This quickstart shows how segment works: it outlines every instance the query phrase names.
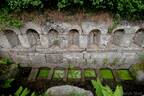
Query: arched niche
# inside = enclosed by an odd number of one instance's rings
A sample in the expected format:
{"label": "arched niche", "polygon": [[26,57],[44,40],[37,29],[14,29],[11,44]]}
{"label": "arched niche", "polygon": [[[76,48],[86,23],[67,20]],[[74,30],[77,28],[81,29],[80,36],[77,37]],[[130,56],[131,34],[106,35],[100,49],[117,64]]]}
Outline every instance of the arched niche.
{"label": "arched niche", "polygon": [[121,46],[123,42],[123,38],[125,33],[124,29],[120,29],[115,31],[114,30],[113,37],[113,41],[112,41],[114,45]]}
{"label": "arched niche", "polygon": [[79,47],[79,34],[78,30],[74,29],[73,29],[69,31],[68,37],[68,41],[69,47],[73,47],[71,46],[75,47]]}
{"label": "arched niche", "polygon": [[52,30],[49,30],[48,34],[49,46],[50,47],[56,46],[60,46],[59,33],[59,32],[54,29],[50,29]]}
{"label": "arched niche", "polygon": [[8,40],[8,41],[10,44],[12,48],[13,48],[20,45],[20,41],[17,34],[13,31],[11,30],[6,30],[5,29],[4,34]]}
{"label": "arched niche", "polygon": [[134,39],[134,43],[139,46],[142,47],[144,47],[143,44],[144,46],[144,29],[139,29],[136,33]]}
{"label": "arched niche", "polygon": [[30,47],[40,45],[40,37],[38,33],[38,32],[33,29],[28,29],[26,33],[28,38],[29,44],[32,46]]}
{"label": "arched niche", "polygon": [[92,30],[88,35],[88,47],[91,48],[98,46],[99,46],[101,33],[100,30],[99,30],[95,29],[97,30]]}

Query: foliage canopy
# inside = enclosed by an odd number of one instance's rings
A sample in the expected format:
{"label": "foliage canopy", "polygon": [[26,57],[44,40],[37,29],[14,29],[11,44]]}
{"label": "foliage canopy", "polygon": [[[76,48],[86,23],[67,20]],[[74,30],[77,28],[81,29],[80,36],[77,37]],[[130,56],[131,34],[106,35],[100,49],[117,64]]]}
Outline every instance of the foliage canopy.
{"label": "foliage canopy", "polygon": [[[9,13],[17,11],[21,12],[21,11],[25,10],[38,9],[38,10],[46,8],[53,8],[59,10],[59,11],[64,10],[69,11],[75,9],[87,10],[93,12],[97,11],[98,10],[105,10],[109,11],[115,15],[116,16],[121,17],[125,19],[144,19],[143,14],[144,16],[144,0],[0,0],[0,25],[5,26],[5,25],[8,26],[20,27],[22,24],[23,23],[19,21],[14,18],[13,17],[11,21],[10,18],[12,17],[8,16]],[[7,21],[6,24],[2,24],[6,21]]]}

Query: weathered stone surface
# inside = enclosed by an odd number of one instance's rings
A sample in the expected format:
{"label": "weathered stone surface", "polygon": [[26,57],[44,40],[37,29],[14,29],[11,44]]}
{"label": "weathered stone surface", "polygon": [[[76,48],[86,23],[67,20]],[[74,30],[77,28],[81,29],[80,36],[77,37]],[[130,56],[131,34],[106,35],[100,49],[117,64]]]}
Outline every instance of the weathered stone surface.
{"label": "weathered stone surface", "polygon": [[49,96],[94,96],[92,93],[92,92],[85,90],[84,89],[73,86],[67,85],[62,85],[64,86],[59,86],[53,87],[48,89],[45,94]]}
{"label": "weathered stone surface", "polygon": [[143,81],[144,83],[144,72],[142,71],[137,71],[137,73],[136,77],[138,81]]}
{"label": "weathered stone surface", "polygon": [[13,32],[10,34],[0,32],[0,55],[4,57],[9,57],[13,59],[16,63],[20,63],[23,66],[45,66],[50,67],[52,66],[67,67],[71,64],[76,67],[81,66],[81,67],[90,68],[108,67],[113,68],[127,68],[133,64],[138,62],[138,54],[142,52],[144,44],[143,35],[143,28],[137,25],[134,26],[130,25],[119,25],[114,29],[113,29],[111,33],[108,33],[108,25],[103,22],[83,22],[79,23],[73,22],[67,23],[69,22],[48,22],[43,25],[36,24],[31,22],[26,22],[22,28],[18,29],[13,29],[9,28],[6,30],[10,30]]}

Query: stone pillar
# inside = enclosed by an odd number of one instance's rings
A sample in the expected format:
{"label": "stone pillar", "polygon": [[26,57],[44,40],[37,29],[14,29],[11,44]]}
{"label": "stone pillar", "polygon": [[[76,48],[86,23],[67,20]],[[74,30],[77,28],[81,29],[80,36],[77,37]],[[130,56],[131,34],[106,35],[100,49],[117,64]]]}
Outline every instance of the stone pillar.
{"label": "stone pillar", "polygon": [[87,35],[83,34],[79,36],[79,43],[80,41],[79,45],[80,43],[80,48],[87,48]]}
{"label": "stone pillar", "polygon": [[29,48],[30,46],[29,42],[28,41],[27,35],[25,34],[21,35],[18,35],[20,41],[22,46],[26,48]]}
{"label": "stone pillar", "polygon": [[44,47],[48,47],[48,39],[47,35],[40,35],[40,41],[42,46]]}
{"label": "stone pillar", "polygon": [[110,41],[111,37],[109,34],[101,34],[100,39],[100,44],[99,42],[100,46],[100,47],[105,48],[107,47]]}

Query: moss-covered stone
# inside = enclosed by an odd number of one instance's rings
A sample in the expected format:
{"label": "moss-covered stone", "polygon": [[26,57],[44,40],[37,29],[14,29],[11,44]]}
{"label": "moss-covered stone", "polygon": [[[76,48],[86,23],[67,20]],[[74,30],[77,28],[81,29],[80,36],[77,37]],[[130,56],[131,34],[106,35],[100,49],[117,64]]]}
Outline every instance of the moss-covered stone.
{"label": "moss-covered stone", "polygon": [[107,69],[101,69],[100,72],[100,76],[104,79],[113,79],[113,76],[111,70]]}
{"label": "moss-covered stone", "polygon": [[84,72],[84,76],[87,77],[96,77],[95,71],[93,70],[85,70]]}
{"label": "moss-covered stone", "polygon": [[41,70],[40,71],[38,75],[38,77],[43,78],[44,78],[48,77],[49,73],[49,70],[43,69]]}
{"label": "moss-covered stone", "polygon": [[130,74],[128,70],[118,70],[117,72],[120,79],[125,80],[133,80],[133,79]]}
{"label": "moss-covered stone", "polygon": [[77,78],[81,78],[81,71],[79,70],[69,70],[68,74],[68,78],[73,79]]}
{"label": "moss-covered stone", "polygon": [[60,78],[63,78],[64,76],[64,70],[55,70],[53,77],[54,78],[58,78],[56,79]]}

